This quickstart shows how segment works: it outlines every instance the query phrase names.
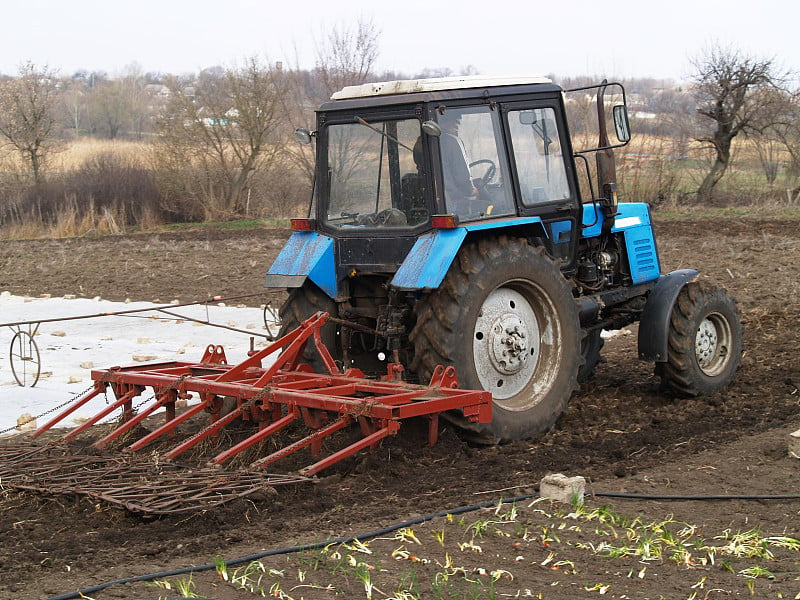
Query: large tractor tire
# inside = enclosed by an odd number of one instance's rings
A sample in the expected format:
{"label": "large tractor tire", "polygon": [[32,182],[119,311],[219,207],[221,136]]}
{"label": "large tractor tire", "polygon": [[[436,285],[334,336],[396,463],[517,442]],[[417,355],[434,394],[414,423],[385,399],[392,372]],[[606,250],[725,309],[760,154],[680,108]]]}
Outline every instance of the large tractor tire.
{"label": "large tractor tire", "polygon": [[427,381],[437,365],[455,365],[460,387],[489,390],[493,396],[493,423],[469,426],[491,442],[523,439],[550,429],[566,408],[570,397],[577,386],[578,371],[583,361],[581,354],[581,331],[578,314],[570,289],[558,266],[539,248],[532,247],[522,239],[502,237],[464,245],[439,288],[418,301],[415,309],[417,320],[410,337],[415,349],[411,366],[423,382]]}
{"label": "large tractor tire", "polygon": [[678,296],[672,310],[669,327],[667,361],[656,363],[656,374],[660,376],[662,384],[681,396],[691,397],[723,390],[733,379],[741,358],[743,332],[739,312],[733,299],[722,289],[700,280],[686,284]]}
{"label": "large tractor tire", "polygon": [[[336,305],[322,290],[310,281],[306,281],[302,287],[291,290],[289,296],[279,310],[281,324],[278,337],[284,336],[298,327],[302,322],[320,311],[327,312],[333,316],[337,316]],[[335,360],[341,360],[341,350],[338,341],[337,327],[331,323],[327,323],[321,329],[321,336],[323,342]],[[304,353],[304,359],[317,373],[328,373],[312,339],[307,343]]]}

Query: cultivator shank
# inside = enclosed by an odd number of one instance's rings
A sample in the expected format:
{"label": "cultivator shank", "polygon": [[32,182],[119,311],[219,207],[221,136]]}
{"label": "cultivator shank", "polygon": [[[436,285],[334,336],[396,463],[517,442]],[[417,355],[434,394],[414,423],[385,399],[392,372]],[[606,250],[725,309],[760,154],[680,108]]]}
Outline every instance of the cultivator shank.
{"label": "cultivator shank", "polygon": [[[403,420],[414,417],[429,418],[428,441],[431,445],[437,441],[439,415],[446,411],[461,411],[470,422],[489,422],[491,418],[491,396],[488,392],[459,389],[454,369],[439,367],[428,386],[407,383],[401,380],[402,367],[390,364],[387,376],[379,381],[367,379],[357,368],[341,372],[321,340],[320,329],[327,321],[327,313],[319,313],[302,323],[300,327],[236,365],[228,365],[222,347],[210,345],[199,363],[170,362],[92,371],[95,387],[33,433],[34,438],[55,426],[87,402],[110,387],[116,400],[85,422],[63,435],[63,439],[71,440],[115,411],[122,410],[120,422],[112,431],[94,443],[94,448],[103,448],[126,435],[127,450],[136,452],[167,436],[177,438],[178,426],[201,413],[209,414],[208,424],[188,438],[177,442],[160,457],[174,459],[205,439],[218,440],[222,429],[236,420],[254,423],[257,431],[210,459],[209,465],[222,465],[245,450],[294,424],[302,423],[312,430],[309,434],[249,464],[249,469],[261,469],[305,447],[310,447],[313,456],[321,455],[323,442],[337,431],[358,424],[362,438],[300,470],[301,475],[312,475],[361,450],[375,447],[380,440],[399,431]],[[165,422],[161,426],[130,443],[130,437],[138,425],[160,408],[165,408]],[[316,373],[301,360],[308,342],[314,343],[328,373]],[[135,410],[132,402],[149,387],[155,392],[152,400]],[[196,396],[201,400],[178,415],[176,401]],[[264,360],[273,356],[277,359],[269,366],[264,366]]]}

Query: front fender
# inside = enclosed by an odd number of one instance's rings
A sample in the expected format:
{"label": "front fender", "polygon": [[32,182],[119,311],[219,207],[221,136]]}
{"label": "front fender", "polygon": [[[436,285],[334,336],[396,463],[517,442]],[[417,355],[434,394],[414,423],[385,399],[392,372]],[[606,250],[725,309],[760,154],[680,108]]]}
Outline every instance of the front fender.
{"label": "front fender", "polygon": [[685,285],[698,277],[698,271],[691,269],[676,270],[661,277],[655,285],[648,298],[642,313],[639,328],[638,341],[639,359],[663,363],[667,360],[670,318],[675,301]]}

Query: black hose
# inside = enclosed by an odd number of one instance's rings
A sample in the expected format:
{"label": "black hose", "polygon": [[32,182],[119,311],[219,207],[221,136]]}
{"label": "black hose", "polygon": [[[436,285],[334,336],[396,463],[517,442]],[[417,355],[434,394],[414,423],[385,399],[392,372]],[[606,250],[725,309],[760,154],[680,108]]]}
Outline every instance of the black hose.
{"label": "black hose", "polygon": [[[456,515],[502,504],[525,501],[539,496],[537,494],[530,494],[506,499],[494,500],[428,515],[389,526],[372,532],[302,545],[272,550],[236,558],[224,563],[233,566],[258,560],[267,557],[319,549],[334,544],[352,543],[353,541],[375,538],[405,528],[449,515]],[[659,495],[607,492],[588,492],[591,496],[626,499],[651,500],[701,501],[712,500],[793,500],[800,499],[800,495]],[[45,599],[48,600],[69,600],[82,597],[107,588],[111,586],[177,576],[215,569],[214,563],[124,578],[100,584],[81,590]]]}
{"label": "black hose", "polygon": [[[538,496],[538,494],[534,494],[511,498],[489,501],[417,518],[371,532],[347,537],[343,537],[315,543],[272,550],[236,558],[224,562],[228,566],[252,562],[266,557],[318,549],[334,544],[351,543],[356,540],[369,539],[388,534],[403,528],[419,524],[448,515],[455,515],[473,511],[501,504],[524,501]],[[183,575],[215,569],[216,564],[208,564],[130,577],[107,582],[73,592],[51,597],[45,600],[69,600],[88,595],[115,585],[146,581]]]}
{"label": "black hose", "polygon": [[753,501],[776,500],[795,500],[800,499],[800,495],[661,495],[611,492],[594,492],[590,494],[599,497],[604,497],[626,499],[659,500],[688,501],[727,500],[740,500]]}

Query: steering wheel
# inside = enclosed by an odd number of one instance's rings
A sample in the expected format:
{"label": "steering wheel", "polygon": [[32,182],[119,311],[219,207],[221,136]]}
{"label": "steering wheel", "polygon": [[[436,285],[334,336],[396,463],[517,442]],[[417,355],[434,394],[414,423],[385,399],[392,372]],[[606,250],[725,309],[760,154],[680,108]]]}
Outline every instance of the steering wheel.
{"label": "steering wheel", "polygon": [[480,190],[486,187],[486,185],[490,183],[496,174],[497,170],[496,165],[491,159],[481,159],[472,162],[468,165],[470,169],[474,166],[485,164],[489,165],[483,176],[484,177],[476,178],[480,180],[475,186]]}

